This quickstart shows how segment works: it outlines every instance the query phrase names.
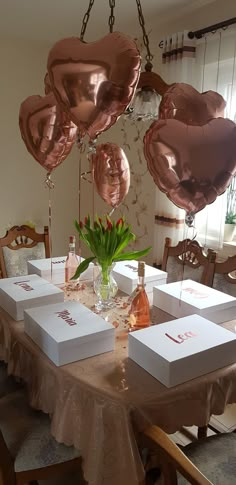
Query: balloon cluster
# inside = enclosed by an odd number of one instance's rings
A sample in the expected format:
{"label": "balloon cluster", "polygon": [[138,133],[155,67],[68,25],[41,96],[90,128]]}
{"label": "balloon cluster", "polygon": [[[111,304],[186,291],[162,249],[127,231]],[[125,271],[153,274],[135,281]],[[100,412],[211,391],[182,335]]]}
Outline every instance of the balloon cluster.
{"label": "balloon cluster", "polygon": [[236,125],[232,121],[223,118],[226,103],[218,93],[211,91],[201,94],[190,85],[182,83],[170,85],[162,99],[159,110],[159,120],[154,122],[146,133],[144,139],[144,152],[150,173],[159,189],[164,192],[173,203],[187,212],[191,217],[207,205],[215,201],[217,197],[225,191],[236,171]]}
{"label": "balloon cluster", "polygon": [[[81,140],[86,135],[92,140],[96,139],[100,134],[112,126],[129,105],[133,97],[139,77],[141,58],[134,41],[122,33],[114,32],[93,43],[86,43],[77,38],[66,38],[56,43],[49,52],[45,82],[45,96],[30,96],[20,106],[19,124],[22,137],[29,152],[41,166],[45,168],[49,174],[68,156],[77,136]],[[117,206],[123,199],[129,189],[129,165],[124,153],[120,148],[113,144],[104,144],[97,147],[92,162],[95,182],[99,193],[105,201],[113,207]]]}

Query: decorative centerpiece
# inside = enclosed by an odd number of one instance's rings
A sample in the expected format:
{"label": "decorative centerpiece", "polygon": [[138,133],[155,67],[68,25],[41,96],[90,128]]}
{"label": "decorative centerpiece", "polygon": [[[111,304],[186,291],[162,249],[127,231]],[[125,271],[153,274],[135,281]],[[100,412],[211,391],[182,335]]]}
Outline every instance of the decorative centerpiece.
{"label": "decorative centerpiece", "polygon": [[91,262],[96,259],[100,271],[98,277],[94,283],[94,289],[98,299],[96,306],[98,310],[105,310],[110,308],[114,305],[113,300],[118,288],[116,283],[112,275],[112,269],[115,262],[126,260],[134,260],[144,256],[150,251],[151,247],[145,249],[140,251],[134,251],[124,252],[124,250],[131,241],[135,240],[135,236],[132,232],[130,225],[126,223],[124,218],[120,218],[116,221],[112,221],[109,216],[104,216],[104,218],[96,217],[92,224],[90,216],[86,216],[84,222],[79,222],[75,221],[75,226],[79,234],[80,238],[88,247],[93,255],[84,260],[78,267],[75,274],[72,279],[77,279],[88,267]]}

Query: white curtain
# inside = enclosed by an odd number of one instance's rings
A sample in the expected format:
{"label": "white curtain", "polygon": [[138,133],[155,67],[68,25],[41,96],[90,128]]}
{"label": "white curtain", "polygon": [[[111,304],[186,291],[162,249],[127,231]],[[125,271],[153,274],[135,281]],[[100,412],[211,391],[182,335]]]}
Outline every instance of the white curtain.
{"label": "white curtain", "polygon": [[[225,116],[236,121],[236,68],[235,64],[236,46],[236,27],[210,34],[197,41],[188,39],[188,31],[181,32],[168,36],[163,42],[162,66],[161,75],[167,83],[182,82],[189,83],[201,92],[212,90],[219,92],[227,102]],[[155,214],[155,231],[154,252],[157,264],[161,262],[165,237],[171,237],[173,244],[187,237],[191,238],[197,233],[196,239],[205,246],[219,249],[223,244],[224,225],[226,206],[226,196],[222,195],[212,204],[208,206],[196,215],[195,222],[195,230],[187,228],[184,222],[186,212],[173,205],[166,196],[157,189],[156,193]]]}
{"label": "white curtain", "polygon": [[[226,101],[225,117],[236,121],[236,67],[235,63],[236,49],[236,28],[234,27],[225,31],[219,31],[213,34],[209,34],[197,42],[196,51],[196,68],[195,85],[199,91],[203,91],[214,90],[221,94]],[[218,197],[214,203],[208,206],[196,215],[196,220],[197,238],[201,243],[218,250],[223,246],[224,234],[224,228],[226,208],[226,194],[221,195],[223,196]]]}
{"label": "white curtain", "polygon": [[[184,31],[168,36],[164,41],[163,45],[162,66],[161,75],[165,81],[169,84],[176,82],[185,82],[190,84],[194,83],[195,60],[195,41],[188,38],[188,31]],[[192,236],[192,230],[188,230],[185,222],[185,211],[177,207],[168,199],[166,195],[156,188],[155,213],[154,242],[153,250],[154,258],[155,263],[160,264],[162,260],[165,237],[170,237],[174,246],[178,241]]]}

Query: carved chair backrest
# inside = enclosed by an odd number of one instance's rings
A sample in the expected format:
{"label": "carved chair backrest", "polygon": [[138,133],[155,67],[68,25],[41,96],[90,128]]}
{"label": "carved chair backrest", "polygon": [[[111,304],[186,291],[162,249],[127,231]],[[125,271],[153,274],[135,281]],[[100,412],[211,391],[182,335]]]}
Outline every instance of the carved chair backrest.
{"label": "carved chair backrest", "polygon": [[220,262],[216,262],[214,266],[213,283],[213,288],[236,297],[236,255],[228,257],[226,261]]}
{"label": "carved chair backrest", "polygon": [[175,246],[171,246],[171,239],[166,237],[162,265],[162,270],[167,271],[168,273],[168,282],[178,281],[184,279],[191,279],[212,287],[214,264],[216,257],[216,252],[210,249],[205,253],[203,247],[195,240],[186,239],[180,242]]}
{"label": "carved chair backrest", "polygon": [[16,258],[20,260],[24,252],[25,267],[28,259],[38,259],[38,254],[42,254],[42,251],[36,253],[36,249],[31,248],[35,248],[41,244],[41,247],[43,244],[43,255],[40,257],[50,257],[50,253],[49,234],[47,225],[44,228],[44,233],[38,233],[32,228],[26,225],[20,226],[14,226],[6,232],[6,235],[0,239],[0,278],[5,278],[9,276],[13,276],[13,274],[9,274],[11,270],[7,271],[8,261],[10,266],[11,258],[14,253],[11,254],[11,251],[19,251]]}

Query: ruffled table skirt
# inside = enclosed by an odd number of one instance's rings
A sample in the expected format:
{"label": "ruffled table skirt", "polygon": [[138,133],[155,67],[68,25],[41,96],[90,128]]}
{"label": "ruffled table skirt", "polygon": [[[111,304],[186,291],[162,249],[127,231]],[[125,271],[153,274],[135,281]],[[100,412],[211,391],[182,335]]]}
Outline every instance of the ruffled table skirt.
{"label": "ruffled table skirt", "polygon": [[[236,364],[224,368],[170,389],[164,386],[127,357],[127,339],[128,327],[127,310],[128,306],[127,297],[117,297],[115,310],[107,317],[116,328],[116,347],[114,351],[57,368],[40,350],[24,332],[24,323],[14,321],[7,313],[0,309],[0,359],[8,362],[8,373],[22,378],[28,385],[30,403],[35,408],[50,414],[52,433],[57,440],[80,449],[83,457],[84,476],[90,485],[137,485],[144,480],[144,472],[135,436],[150,423],[160,425],[167,433],[172,433],[184,426],[203,426],[209,422],[211,414],[222,414],[227,403],[236,402]],[[77,299],[91,308],[94,304],[94,296],[90,288],[68,294],[67,299]],[[160,323],[174,318],[155,308],[152,320]],[[236,322],[228,325],[232,330]]]}

